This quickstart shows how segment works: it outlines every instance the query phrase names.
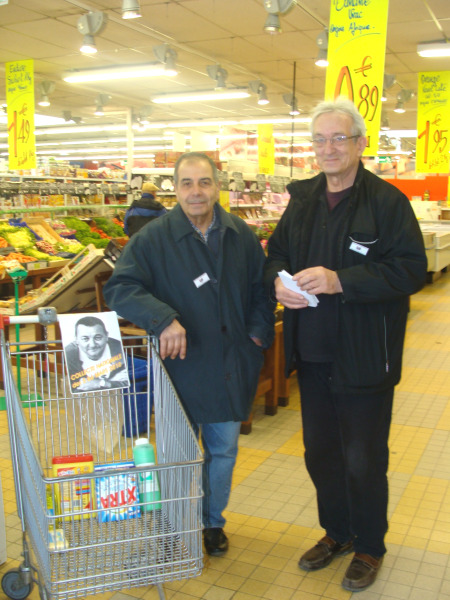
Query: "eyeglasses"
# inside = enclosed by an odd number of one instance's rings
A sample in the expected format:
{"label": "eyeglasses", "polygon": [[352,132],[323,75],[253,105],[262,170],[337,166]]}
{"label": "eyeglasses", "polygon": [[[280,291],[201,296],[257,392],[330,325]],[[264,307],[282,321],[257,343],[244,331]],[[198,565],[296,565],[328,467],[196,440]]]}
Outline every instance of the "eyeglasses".
{"label": "eyeglasses", "polygon": [[349,136],[345,135],[335,135],[330,138],[321,137],[317,137],[312,140],[313,145],[317,148],[323,148],[326,144],[328,140],[331,145],[339,147],[344,145],[347,141],[353,139],[361,137],[358,135]]}

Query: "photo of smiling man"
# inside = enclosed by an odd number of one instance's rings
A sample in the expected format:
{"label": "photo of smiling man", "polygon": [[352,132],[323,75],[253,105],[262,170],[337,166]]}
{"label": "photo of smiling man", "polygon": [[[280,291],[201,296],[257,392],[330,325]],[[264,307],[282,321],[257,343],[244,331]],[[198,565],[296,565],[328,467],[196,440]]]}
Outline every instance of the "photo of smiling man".
{"label": "photo of smiling man", "polygon": [[[107,330],[116,331],[117,338],[121,337],[115,313],[99,313],[95,315],[61,315],[60,320],[62,338],[70,384],[72,393],[79,393],[116,388],[129,387],[129,382],[122,344],[121,340],[110,336]],[[108,321],[108,327],[104,322]],[[75,331],[75,339],[72,338]]]}

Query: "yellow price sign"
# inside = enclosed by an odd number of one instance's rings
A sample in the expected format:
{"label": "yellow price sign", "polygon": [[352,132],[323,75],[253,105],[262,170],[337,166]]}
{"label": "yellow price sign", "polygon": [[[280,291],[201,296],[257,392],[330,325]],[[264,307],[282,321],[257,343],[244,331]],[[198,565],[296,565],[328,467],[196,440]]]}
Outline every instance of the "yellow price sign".
{"label": "yellow price sign", "polygon": [[34,82],[33,59],[23,61],[5,63],[6,92],[8,125],[9,168],[13,170],[36,168],[36,159],[34,125]]}
{"label": "yellow price sign", "polygon": [[328,56],[329,64],[326,77],[325,99],[334,99],[340,96],[346,96],[355,103],[366,124],[368,143],[364,154],[371,155],[377,154],[381,111],[381,98],[383,86],[387,20],[388,16],[388,0],[364,0],[357,3],[346,0],[332,0],[331,4],[328,47]]}
{"label": "yellow price sign", "polygon": [[259,171],[260,173],[274,175],[275,153],[273,131],[273,124],[267,124],[261,125],[258,125],[258,149]]}
{"label": "yellow price sign", "polygon": [[450,169],[450,70],[440,72],[423,72],[418,74],[418,107],[416,153],[416,171],[424,173],[448,173]]}

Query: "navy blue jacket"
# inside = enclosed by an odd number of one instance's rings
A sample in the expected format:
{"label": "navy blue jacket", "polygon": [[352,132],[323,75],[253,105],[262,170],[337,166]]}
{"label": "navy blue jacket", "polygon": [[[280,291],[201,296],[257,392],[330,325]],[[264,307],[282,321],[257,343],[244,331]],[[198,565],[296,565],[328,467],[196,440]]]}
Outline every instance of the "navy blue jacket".
{"label": "navy blue jacket", "polygon": [[[185,360],[166,358],[165,365],[188,414],[195,423],[242,421],[248,419],[263,361],[263,351],[248,337],[252,335],[260,338],[267,348],[273,340],[274,315],[263,286],[264,253],[256,236],[242,219],[228,213],[218,206],[221,226],[219,258],[213,259],[210,250],[195,231],[179,205],[168,213],[146,225],[129,241],[117,262],[112,276],[104,288],[104,296],[109,307],[138,326],[158,336],[176,318],[187,331],[187,355]],[[211,280],[197,288],[193,281],[206,272]]]}

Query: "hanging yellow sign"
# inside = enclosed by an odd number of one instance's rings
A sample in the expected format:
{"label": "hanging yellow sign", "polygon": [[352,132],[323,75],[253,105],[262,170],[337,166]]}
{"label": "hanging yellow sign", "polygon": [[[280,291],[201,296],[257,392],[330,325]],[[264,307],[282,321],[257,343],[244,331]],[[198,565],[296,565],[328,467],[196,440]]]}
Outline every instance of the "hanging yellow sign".
{"label": "hanging yellow sign", "polygon": [[381,99],[383,87],[386,34],[388,14],[388,0],[332,0],[331,4],[328,45],[328,57],[329,65],[327,69],[326,80],[325,99],[330,100],[344,95],[354,102],[365,121],[367,130],[368,144],[365,151],[366,156],[377,154],[381,111]]}
{"label": "hanging yellow sign", "polygon": [[273,132],[273,124],[260,124],[258,127],[258,151],[259,173],[274,175],[275,154]]}
{"label": "hanging yellow sign", "polygon": [[32,169],[36,167],[36,158],[34,124],[34,78],[33,59],[23,61],[5,63],[6,95],[8,124],[9,170]]}
{"label": "hanging yellow sign", "polygon": [[443,71],[439,72],[423,72],[418,74],[418,86],[416,160],[416,171],[424,173],[449,173],[450,167],[450,71]]}

